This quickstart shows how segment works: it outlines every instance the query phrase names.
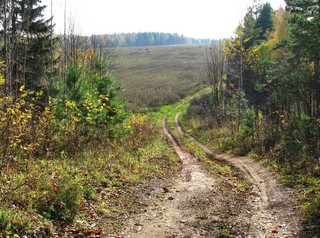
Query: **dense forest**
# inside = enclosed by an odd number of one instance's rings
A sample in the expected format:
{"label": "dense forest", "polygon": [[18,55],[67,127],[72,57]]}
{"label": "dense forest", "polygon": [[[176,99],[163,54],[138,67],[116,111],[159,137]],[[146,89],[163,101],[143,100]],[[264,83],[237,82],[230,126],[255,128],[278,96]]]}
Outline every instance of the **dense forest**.
{"label": "dense forest", "polygon": [[149,32],[141,32],[137,33],[129,33],[117,34],[99,35],[95,35],[91,37],[91,45],[105,45],[108,47],[122,47],[145,46],[156,46],[166,45],[189,44],[206,44],[210,42],[210,39],[198,39],[187,37],[183,35],[178,35],[177,33],[171,34],[172,33]]}
{"label": "dense forest", "polygon": [[[39,0],[1,0],[0,5],[1,38],[0,48],[0,237],[51,237],[70,228],[72,224],[91,234],[101,233],[99,219],[94,220],[98,215],[106,219],[123,215],[122,209],[136,207],[132,198],[124,201],[122,205],[111,209],[109,201],[114,201],[117,206],[123,193],[122,188],[147,180],[154,176],[171,176],[178,163],[162,136],[156,123],[149,115],[128,113],[125,109],[125,100],[119,96],[123,87],[115,78],[114,70],[115,54],[113,46],[152,46],[176,44],[207,43],[207,40],[195,40],[177,34],[157,33],[134,33],[86,37],[77,35],[72,28],[66,35],[55,35],[51,19],[43,19],[44,7]],[[217,149],[266,160],[275,169],[281,172],[291,186],[298,186],[304,192],[301,201],[306,219],[311,223],[319,223],[320,213],[320,65],[320,1],[308,0],[286,0],[286,9],[273,10],[269,3],[261,4],[255,1],[236,30],[234,37],[207,45],[204,68],[212,93],[192,99],[184,117],[186,125],[199,138],[207,142],[209,137]],[[117,224],[109,223],[107,229],[117,229]],[[78,222],[86,219],[93,223]]]}
{"label": "dense forest", "polygon": [[[193,99],[188,110],[189,125],[199,125],[189,130],[198,131],[197,136],[207,142],[211,137],[212,146],[225,151],[231,151],[236,154],[243,155],[249,154],[254,158],[265,158],[271,166],[283,173],[284,178],[291,186],[308,187],[304,191],[305,213],[312,221],[319,222],[319,209],[320,143],[320,126],[319,122],[320,114],[320,6],[318,1],[311,1],[286,0],[286,9],[273,10],[269,3],[259,5],[257,0],[253,6],[249,8],[242,22],[237,28],[232,39],[213,44],[207,48],[206,61],[206,70],[208,81],[212,89],[212,93],[201,98]],[[198,122],[192,122],[196,117]]]}

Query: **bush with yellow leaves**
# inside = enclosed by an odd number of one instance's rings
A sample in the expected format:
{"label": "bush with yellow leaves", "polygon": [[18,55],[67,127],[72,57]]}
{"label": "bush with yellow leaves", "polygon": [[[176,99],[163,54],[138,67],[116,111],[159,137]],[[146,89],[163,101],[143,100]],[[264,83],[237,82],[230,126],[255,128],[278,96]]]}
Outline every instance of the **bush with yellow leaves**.
{"label": "bush with yellow leaves", "polygon": [[52,128],[55,118],[53,107],[49,105],[41,105],[41,99],[43,96],[43,91],[36,92],[27,90],[22,86],[20,89],[20,94],[18,97],[6,96],[0,97],[0,135],[1,161],[1,169],[3,169],[12,162],[16,162],[17,165],[26,165],[28,160],[29,159],[39,155],[48,153],[50,149],[50,143],[52,139]]}

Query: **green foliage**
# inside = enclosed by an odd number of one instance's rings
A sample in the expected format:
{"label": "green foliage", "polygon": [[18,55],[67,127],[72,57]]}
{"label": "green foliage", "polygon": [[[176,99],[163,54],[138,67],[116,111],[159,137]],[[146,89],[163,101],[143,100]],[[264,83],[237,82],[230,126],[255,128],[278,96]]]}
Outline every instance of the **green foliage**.
{"label": "green foliage", "polygon": [[266,33],[272,29],[273,25],[273,21],[272,17],[273,13],[273,10],[269,2],[268,2],[263,5],[259,16],[256,21],[256,28],[258,28],[260,30],[259,39],[266,40]]}
{"label": "green foliage", "polygon": [[230,229],[226,228],[223,228],[215,227],[214,229],[216,237],[221,238],[230,238],[235,237],[231,234]]}
{"label": "green foliage", "polygon": [[76,62],[68,68],[65,86],[57,85],[53,91],[58,92],[58,98],[54,99],[54,104],[56,105],[57,123],[57,129],[65,134],[65,137],[71,139],[74,146],[91,137],[95,138],[105,136],[120,137],[128,131],[119,126],[127,117],[127,113],[124,112],[124,100],[119,98],[119,92],[123,87],[116,85],[113,74],[108,67],[107,60],[102,52],[78,52],[85,58],[85,62]]}
{"label": "green foliage", "polygon": [[319,168],[316,166],[314,166],[318,164],[318,159],[320,156],[319,138],[320,136],[320,126],[319,122],[312,120],[309,116],[305,115],[298,119],[291,119],[286,117],[282,117],[283,130],[282,133],[282,141],[278,150],[275,157],[278,161],[281,166],[286,168],[287,173],[294,174],[309,174],[309,176],[319,176],[320,174]]}
{"label": "green foliage", "polygon": [[8,235],[10,235],[11,225],[11,214],[9,212],[3,211],[0,208],[0,235],[3,235],[5,237]]}
{"label": "green foliage", "polygon": [[309,222],[315,224],[319,225],[320,215],[319,210],[320,212],[320,182],[319,178],[317,179],[309,180],[309,187],[306,191],[305,195],[302,198],[302,202],[306,203],[305,204],[304,208],[303,208],[305,216],[306,216]]}
{"label": "green foliage", "polygon": [[255,119],[255,112],[253,108],[247,108],[244,112],[244,118],[240,126],[239,135],[241,138],[241,139],[253,137],[254,133]]}
{"label": "green foliage", "polygon": [[70,223],[74,220],[79,211],[79,205],[81,201],[83,192],[77,181],[73,181],[73,179],[68,176],[64,176],[58,184],[48,184],[44,186],[45,192],[45,198],[39,198],[43,200],[38,202],[38,212],[48,219],[60,221],[64,221]]}
{"label": "green foliage", "polygon": [[[314,60],[318,59],[318,55],[320,50],[319,41],[320,36],[318,31],[320,18],[319,17],[319,7],[318,2],[310,0],[303,1],[295,0],[286,0],[288,10],[292,13],[290,20],[291,39],[293,42],[294,53],[301,57],[306,57],[310,58]],[[314,37],[309,37],[312,35]]]}
{"label": "green foliage", "polygon": [[11,54],[9,56],[7,52],[3,55],[7,64],[6,66],[11,72],[7,75],[9,78],[7,88],[10,88],[7,93],[11,94],[15,94],[21,86],[25,86],[28,90],[38,91],[41,89],[45,90],[45,85],[48,81],[48,76],[51,52],[51,33],[52,27],[49,20],[44,18],[43,12],[45,8],[39,0],[22,0],[18,1],[12,1],[6,8],[7,12],[3,13],[7,15],[7,22],[5,25],[7,28],[5,32],[7,40],[5,40],[6,46]]}

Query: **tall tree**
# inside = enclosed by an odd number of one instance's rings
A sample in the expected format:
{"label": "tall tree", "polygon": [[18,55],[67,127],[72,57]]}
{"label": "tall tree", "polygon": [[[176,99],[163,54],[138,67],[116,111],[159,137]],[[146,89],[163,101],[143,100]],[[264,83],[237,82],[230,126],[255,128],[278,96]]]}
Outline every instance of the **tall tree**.
{"label": "tall tree", "polygon": [[[25,86],[30,89],[37,89],[41,87],[46,83],[43,79],[49,71],[51,54],[51,19],[43,20],[43,11],[46,6],[40,5],[42,0],[17,0],[15,9],[17,18],[15,23],[20,30],[20,38],[18,43],[19,47],[15,55],[19,56],[16,60],[15,74],[22,79]],[[23,68],[17,66],[23,64]]]}
{"label": "tall tree", "polygon": [[309,96],[313,97],[314,103],[312,109],[312,114],[318,118],[320,118],[320,42],[320,0],[286,0],[287,8],[292,14],[289,21],[290,25],[291,38],[291,42],[290,46],[295,57],[295,61],[302,64],[308,64],[311,69],[310,79],[312,79],[312,83],[314,86],[314,95],[311,91]]}
{"label": "tall tree", "polygon": [[224,51],[224,42],[220,41],[216,42],[213,42],[209,48],[207,46],[206,51],[206,65],[205,69],[207,74],[210,85],[212,87],[213,101],[213,105],[215,108],[221,105],[223,102],[224,86],[223,77],[225,73],[227,60],[226,55]]}
{"label": "tall tree", "polygon": [[4,61],[5,65],[4,75],[5,81],[4,93],[9,94],[13,93],[12,92],[12,69],[13,61],[11,60],[13,44],[12,38],[10,33],[10,29],[12,29],[13,9],[13,5],[14,1],[12,0],[4,0],[0,1],[1,10],[0,19],[2,26],[2,30],[0,30],[2,43],[3,43],[3,47],[1,51],[1,56]]}
{"label": "tall tree", "polygon": [[256,21],[256,28],[260,29],[259,38],[261,40],[266,40],[267,38],[267,37],[266,33],[273,28],[273,10],[270,4],[268,2],[263,5],[260,13]]}
{"label": "tall tree", "polygon": [[5,1],[1,1],[1,6],[3,14],[3,31],[1,32],[4,44],[4,49],[2,54],[6,64],[5,76],[6,80],[6,92],[10,94],[18,91],[18,88],[22,85],[26,86],[29,89],[37,89],[47,83],[43,81],[50,68],[51,46],[51,31],[52,27],[50,23],[51,19],[45,20],[43,18],[43,11],[46,6],[41,5],[41,0],[7,0]]}
{"label": "tall tree", "polygon": [[287,40],[289,37],[289,31],[288,20],[290,13],[286,11],[282,8],[279,8],[278,10],[274,12],[273,17],[273,25],[274,23],[273,29],[268,36],[268,44],[272,46],[274,46],[279,42],[285,40]]}

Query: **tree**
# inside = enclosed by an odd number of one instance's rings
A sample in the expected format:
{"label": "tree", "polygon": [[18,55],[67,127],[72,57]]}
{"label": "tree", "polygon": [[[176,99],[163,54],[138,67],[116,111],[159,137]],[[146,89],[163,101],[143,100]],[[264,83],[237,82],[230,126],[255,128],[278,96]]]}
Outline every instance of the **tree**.
{"label": "tree", "polygon": [[270,4],[268,2],[263,5],[260,13],[256,21],[256,28],[260,30],[259,35],[259,39],[262,40],[266,40],[267,38],[267,37],[266,33],[273,28],[273,10]]}
{"label": "tree", "polygon": [[4,60],[5,67],[4,74],[5,82],[4,93],[7,94],[11,94],[12,92],[12,69],[13,61],[11,60],[12,52],[13,45],[11,36],[10,31],[12,25],[13,7],[13,0],[4,0],[0,2],[1,10],[0,18],[2,25],[2,30],[0,31],[3,45],[1,52],[2,59]]}
{"label": "tree", "polygon": [[[248,11],[245,16],[243,22],[241,29],[241,35],[239,35],[242,39],[242,43],[241,43],[244,49],[244,50],[248,50],[251,47],[256,44],[256,41],[259,35],[259,29],[256,28],[256,21],[254,17],[254,13],[256,12],[253,8],[249,8]],[[240,30],[239,28],[238,31]]]}
{"label": "tree", "polygon": [[210,46],[206,48],[206,66],[205,68],[209,82],[212,88],[213,100],[213,106],[216,108],[222,104],[223,102],[224,86],[223,77],[225,73],[227,61],[225,52],[224,51],[224,44],[221,40],[217,42],[213,42]]}
{"label": "tree", "polygon": [[290,13],[286,11],[282,8],[281,8],[274,12],[273,17],[273,29],[268,36],[268,37],[267,41],[269,45],[274,46],[278,43],[284,40],[288,40],[289,36],[289,31],[288,20]]}
{"label": "tree", "polygon": [[3,26],[4,24],[3,34],[5,49],[3,54],[6,65],[5,77],[7,81],[7,93],[17,93],[18,90],[22,85],[29,89],[37,90],[43,87],[46,83],[44,79],[49,71],[51,54],[51,32],[52,28],[50,23],[51,19],[45,20],[44,21],[42,13],[45,8],[45,6],[40,5],[41,1],[39,0],[8,0],[2,2],[2,7],[4,14]]}
{"label": "tree", "polygon": [[308,0],[303,1],[295,0],[286,0],[287,8],[292,14],[289,20],[291,37],[289,46],[291,50],[294,54],[294,59],[297,64],[308,64],[311,69],[310,75],[309,76],[314,86],[314,90],[310,94],[314,102],[311,113],[318,118],[320,117],[320,43],[320,1]]}

